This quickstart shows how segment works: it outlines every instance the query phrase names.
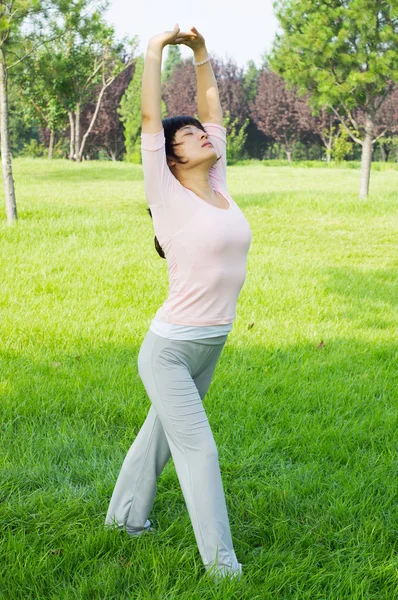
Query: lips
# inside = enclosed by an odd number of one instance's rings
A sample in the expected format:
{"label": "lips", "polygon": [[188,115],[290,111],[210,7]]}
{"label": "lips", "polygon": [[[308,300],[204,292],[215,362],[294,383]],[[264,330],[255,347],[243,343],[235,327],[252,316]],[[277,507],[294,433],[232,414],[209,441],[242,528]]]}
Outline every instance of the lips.
{"label": "lips", "polygon": [[213,145],[209,142],[207,142],[203,144],[202,147],[209,145],[209,146]]}

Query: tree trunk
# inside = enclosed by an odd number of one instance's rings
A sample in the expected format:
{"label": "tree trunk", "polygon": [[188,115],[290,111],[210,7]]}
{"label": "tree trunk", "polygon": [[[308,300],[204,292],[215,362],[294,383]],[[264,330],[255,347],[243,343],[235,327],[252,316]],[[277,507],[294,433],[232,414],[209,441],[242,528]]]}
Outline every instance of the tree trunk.
{"label": "tree trunk", "polygon": [[290,150],[286,150],[286,153],[289,164],[290,163],[292,162],[292,152]]}
{"label": "tree trunk", "polygon": [[52,130],[50,130],[50,139],[48,151],[48,159],[52,159],[53,158],[54,144],[55,132]]}
{"label": "tree trunk", "polygon": [[114,149],[115,150],[111,151],[111,155],[112,161],[117,161],[117,158],[119,154],[118,150],[117,135],[118,134],[115,134],[114,141]]}
{"label": "tree trunk", "polygon": [[95,123],[100,107],[101,102],[105,91],[108,86],[108,85],[102,88],[97,101],[95,110],[89,126],[83,137],[82,141],[81,146],[78,151],[78,159],[80,160],[84,150],[84,148],[87,138],[91,131]]}
{"label": "tree trunk", "polygon": [[75,160],[76,162],[80,162],[81,158],[80,149],[80,104],[77,104],[75,114]]}
{"label": "tree trunk", "polygon": [[74,159],[74,150],[75,136],[74,117],[72,112],[68,111],[69,120],[70,126],[70,146],[69,159],[72,160]]}
{"label": "tree trunk", "polygon": [[359,198],[363,199],[367,197],[369,192],[369,186],[371,163],[372,160],[373,144],[372,145],[374,130],[374,116],[371,112],[366,114],[365,131],[365,138],[362,146],[361,165]]}
{"label": "tree trunk", "polygon": [[331,159],[333,140],[333,135],[331,134],[326,145],[326,151],[327,159],[327,163],[331,163]]}
{"label": "tree trunk", "polygon": [[381,144],[379,145],[380,149],[381,157],[382,162],[386,162],[386,153],[383,144]]}
{"label": "tree trunk", "polygon": [[5,196],[7,219],[9,225],[11,225],[18,219],[17,211],[14,184],[12,172],[12,160],[9,139],[9,125],[8,102],[7,72],[6,59],[4,49],[0,47],[0,124],[1,146],[2,168]]}

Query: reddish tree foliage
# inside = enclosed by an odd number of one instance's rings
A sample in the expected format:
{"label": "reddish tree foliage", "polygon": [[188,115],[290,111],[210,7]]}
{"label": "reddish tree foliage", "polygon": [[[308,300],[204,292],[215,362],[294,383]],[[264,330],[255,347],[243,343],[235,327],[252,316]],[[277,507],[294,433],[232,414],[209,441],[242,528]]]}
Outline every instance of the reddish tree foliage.
{"label": "reddish tree foliage", "polygon": [[167,116],[189,115],[193,116],[197,112],[196,97],[196,77],[195,68],[191,60],[187,58],[183,60],[175,68],[167,82],[162,85],[162,97],[166,103],[167,111]]}
{"label": "reddish tree foliage", "polygon": [[257,94],[250,106],[253,118],[259,129],[266,135],[271,137],[279,143],[283,145],[289,161],[296,143],[311,130],[312,115],[309,108],[304,100],[299,98],[294,90],[288,90],[285,85],[284,80],[276,74],[263,69],[259,74]]}
{"label": "reddish tree foliage", "polygon": [[[398,83],[389,95],[384,101],[376,115],[376,128],[375,132],[377,136],[385,129],[385,136],[390,138],[398,134]],[[387,160],[390,152],[392,148],[387,145],[385,146],[381,145],[381,151],[383,160]],[[397,155],[397,162],[398,160],[398,153]]]}

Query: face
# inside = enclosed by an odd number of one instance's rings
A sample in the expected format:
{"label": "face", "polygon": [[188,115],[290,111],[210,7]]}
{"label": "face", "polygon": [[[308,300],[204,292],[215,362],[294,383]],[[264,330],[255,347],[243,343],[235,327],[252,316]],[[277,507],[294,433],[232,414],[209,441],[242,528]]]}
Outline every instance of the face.
{"label": "face", "polygon": [[204,164],[209,168],[216,162],[217,158],[216,150],[210,141],[206,132],[199,128],[193,125],[186,125],[178,130],[175,134],[174,141],[174,149],[177,156],[182,158],[184,161],[189,160],[187,164],[183,165],[170,159],[170,166],[176,165],[177,168],[190,167],[200,164]]}

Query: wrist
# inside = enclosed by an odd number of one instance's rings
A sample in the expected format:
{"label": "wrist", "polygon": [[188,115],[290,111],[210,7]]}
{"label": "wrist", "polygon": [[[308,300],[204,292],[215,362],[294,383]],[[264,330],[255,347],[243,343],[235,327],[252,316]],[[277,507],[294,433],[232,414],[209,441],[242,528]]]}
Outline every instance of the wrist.
{"label": "wrist", "polygon": [[162,43],[156,40],[149,40],[148,44],[147,45],[147,50],[150,50],[156,52],[162,53],[164,46]]}
{"label": "wrist", "polygon": [[206,47],[205,45],[201,47],[194,50],[194,54],[195,62],[200,62],[200,61],[205,59],[208,55],[208,52]]}

